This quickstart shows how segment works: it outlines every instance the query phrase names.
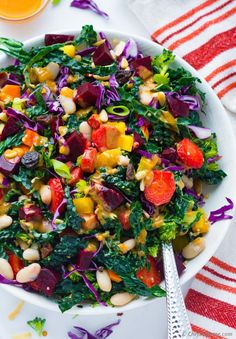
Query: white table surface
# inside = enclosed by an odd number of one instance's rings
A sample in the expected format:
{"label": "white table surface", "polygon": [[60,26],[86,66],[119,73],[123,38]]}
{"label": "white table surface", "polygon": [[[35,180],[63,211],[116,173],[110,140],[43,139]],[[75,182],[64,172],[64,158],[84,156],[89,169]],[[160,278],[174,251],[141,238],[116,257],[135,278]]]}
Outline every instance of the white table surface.
{"label": "white table surface", "polygon": [[[97,0],[98,5],[110,15],[110,20],[106,20],[89,11],[84,11],[74,8],[69,8],[70,0],[62,0],[61,4],[54,8],[50,3],[37,17],[22,23],[11,23],[4,21],[0,21],[0,36],[14,38],[23,41],[41,34],[47,33],[59,30],[80,29],[83,24],[93,24],[96,29],[112,29],[143,36],[148,38],[149,34],[127,6],[127,0]],[[91,317],[79,316],[73,319],[71,315],[49,312],[44,309],[27,304],[25,304],[22,311],[18,317],[13,321],[8,321],[8,315],[17,304],[19,300],[0,289],[0,339],[11,339],[14,334],[28,331],[32,332],[32,338],[38,338],[25,322],[37,316],[47,319],[45,328],[48,332],[47,339],[66,339],[68,330],[72,329],[73,326],[83,326],[93,332],[100,327],[108,324],[117,319],[117,315],[109,316],[93,316]],[[129,312],[120,317],[122,321],[109,338],[113,339],[167,339],[166,330],[165,300],[163,299],[144,307],[144,308]],[[236,131],[236,117],[230,114],[235,131]]]}

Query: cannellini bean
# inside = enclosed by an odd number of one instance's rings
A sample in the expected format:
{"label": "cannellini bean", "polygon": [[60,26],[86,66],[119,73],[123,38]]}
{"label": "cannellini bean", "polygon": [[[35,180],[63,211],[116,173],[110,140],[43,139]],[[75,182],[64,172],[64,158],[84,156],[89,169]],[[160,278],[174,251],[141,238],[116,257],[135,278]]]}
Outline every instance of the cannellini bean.
{"label": "cannellini bean", "polygon": [[14,278],[14,274],[11,266],[6,259],[0,258],[0,274],[5,278],[11,280]]}
{"label": "cannellini bean", "polygon": [[122,293],[118,293],[114,295],[110,298],[110,302],[115,306],[116,306],[120,307],[125,305],[132,301],[135,297],[136,296],[128,293],[129,292],[126,292]]}
{"label": "cannellini bean", "polygon": [[107,122],[108,120],[108,116],[107,112],[103,109],[99,115],[100,120],[103,122]]}
{"label": "cannellini bean", "polygon": [[112,285],[111,280],[109,276],[107,271],[102,269],[98,269],[96,272],[96,276],[97,282],[101,290],[105,292],[110,292],[112,288]]}
{"label": "cannellini bean", "polygon": [[202,252],[205,248],[205,239],[201,237],[199,237],[195,239],[183,248],[182,253],[183,257],[187,259],[192,259],[194,258]]}
{"label": "cannellini bean", "polygon": [[40,188],[39,192],[42,202],[47,205],[50,205],[52,197],[51,189],[49,185],[42,185]]}
{"label": "cannellini bean", "polygon": [[189,178],[188,176],[184,175],[182,176],[182,180],[185,185],[188,189],[191,189],[193,186],[193,178]]}
{"label": "cannellini bean", "polygon": [[91,140],[91,136],[92,130],[88,123],[85,121],[84,121],[80,124],[79,129],[80,133],[83,134],[86,139],[90,141]]}
{"label": "cannellini bean", "polygon": [[46,67],[48,70],[52,75],[52,80],[55,80],[59,73],[60,67],[57,63],[53,62],[50,62]]}
{"label": "cannellini bean", "polygon": [[3,215],[1,215],[0,218],[0,230],[1,230],[8,227],[12,224],[13,220],[11,217],[5,214]]}
{"label": "cannellini bean", "polygon": [[38,261],[40,258],[39,251],[37,249],[29,248],[25,250],[24,250],[23,254],[23,258],[28,261]]}
{"label": "cannellini bean", "polygon": [[122,53],[124,49],[126,43],[123,41],[121,41],[115,46],[114,51],[116,56],[120,56]]}
{"label": "cannellini bean", "polygon": [[66,114],[72,114],[76,112],[76,106],[74,100],[73,102],[73,98],[67,97],[63,95],[59,95],[59,100]]}
{"label": "cannellini bean", "polygon": [[34,263],[22,269],[17,273],[16,278],[17,282],[21,283],[25,283],[30,282],[36,280],[41,270],[41,266],[37,263]]}
{"label": "cannellini bean", "polygon": [[120,249],[123,253],[126,253],[131,250],[135,247],[136,243],[135,239],[129,239],[127,240],[122,243],[118,245]]}

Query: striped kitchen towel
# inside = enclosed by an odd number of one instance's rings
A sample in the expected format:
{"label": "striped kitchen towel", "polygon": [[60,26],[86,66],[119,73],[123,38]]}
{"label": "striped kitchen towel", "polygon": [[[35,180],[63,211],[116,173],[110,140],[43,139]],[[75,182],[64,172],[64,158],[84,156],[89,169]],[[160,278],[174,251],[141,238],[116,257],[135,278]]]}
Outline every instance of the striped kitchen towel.
{"label": "striped kitchen towel", "polygon": [[201,73],[215,91],[226,108],[232,112],[236,113],[236,0],[167,0],[163,1],[159,0],[129,0],[129,4],[131,8],[149,31],[153,40],[163,45],[167,48],[174,51],[178,55],[182,57]]}

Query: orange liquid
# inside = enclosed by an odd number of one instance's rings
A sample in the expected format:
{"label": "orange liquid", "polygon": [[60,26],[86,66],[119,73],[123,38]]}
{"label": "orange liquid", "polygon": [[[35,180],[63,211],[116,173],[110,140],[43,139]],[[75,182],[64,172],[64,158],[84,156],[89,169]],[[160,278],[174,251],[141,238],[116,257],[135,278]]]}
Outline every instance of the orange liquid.
{"label": "orange liquid", "polygon": [[38,10],[45,1],[46,0],[0,0],[0,16],[7,19],[22,19],[30,16],[37,12]]}

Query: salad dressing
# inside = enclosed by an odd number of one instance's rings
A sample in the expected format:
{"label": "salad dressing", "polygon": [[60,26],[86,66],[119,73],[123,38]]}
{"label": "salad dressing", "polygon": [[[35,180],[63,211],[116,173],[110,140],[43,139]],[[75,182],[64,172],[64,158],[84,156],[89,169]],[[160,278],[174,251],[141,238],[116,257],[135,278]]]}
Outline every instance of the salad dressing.
{"label": "salad dressing", "polygon": [[43,0],[33,0],[35,1],[29,0],[14,1],[10,0],[0,0],[0,15],[2,18],[9,19],[23,19],[35,14],[45,1]]}

